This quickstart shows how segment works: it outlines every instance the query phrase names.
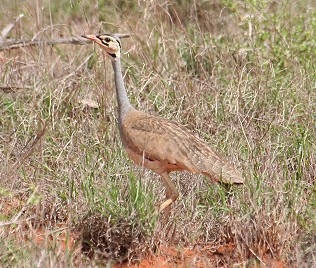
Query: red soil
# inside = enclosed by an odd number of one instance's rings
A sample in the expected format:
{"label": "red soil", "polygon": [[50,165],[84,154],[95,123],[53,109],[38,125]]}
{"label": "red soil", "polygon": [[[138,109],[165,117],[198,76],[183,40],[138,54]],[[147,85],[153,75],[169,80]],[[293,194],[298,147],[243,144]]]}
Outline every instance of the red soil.
{"label": "red soil", "polygon": [[[135,264],[123,263],[114,264],[113,268],[171,268],[178,267],[176,268],[193,267],[197,268],[212,267],[217,267],[220,260],[225,258],[230,260],[235,257],[236,245],[233,243],[228,243],[216,248],[210,245],[202,247],[194,247],[189,246],[181,248],[177,248],[176,246],[160,246],[159,251],[155,254],[150,255],[145,258],[139,263]],[[23,232],[23,238],[19,234],[20,239],[30,241],[40,246],[52,248],[58,252],[63,252],[78,249],[79,235],[69,230],[66,224],[59,224],[49,229],[41,227],[34,229],[28,225],[26,232]],[[7,202],[2,202],[1,207],[1,214],[7,216],[21,208],[21,203],[16,197]],[[265,267],[278,268],[283,268],[287,266],[284,261],[272,259],[267,256],[262,256],[261,261],[265,263]],[[259,261],[249,262],[249,260],[236,260],[241,267],[246,265],[248,267],[261,267]]]}
{"label": "red soil", "polygon": [[32,230],[32,235],[28,238],[34,243],[38,245],[49,247],[53,247],[58,251],[65,252],[67,249],[68,251],[74,249],[77,239],[78,241],[78,236],[73,233],[70,232],[64,224],[60,224],[57,226],[55,226],[54,230],[48,230],[43,228],[39,228]]}

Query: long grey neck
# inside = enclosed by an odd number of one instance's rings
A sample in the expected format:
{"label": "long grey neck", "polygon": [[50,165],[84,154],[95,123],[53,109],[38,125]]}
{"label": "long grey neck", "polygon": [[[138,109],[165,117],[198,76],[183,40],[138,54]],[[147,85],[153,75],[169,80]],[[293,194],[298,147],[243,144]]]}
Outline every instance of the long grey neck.
{"label": "long grey neck", "polygon": [[119,123],[122,123],[127,113],[132,107],[128,98],[123,79],[121,66],[121,62],[119,57],[112,59],[112,63],[114,71],[115,80],[116,88],[116,92],[118,105],[118,109]]}

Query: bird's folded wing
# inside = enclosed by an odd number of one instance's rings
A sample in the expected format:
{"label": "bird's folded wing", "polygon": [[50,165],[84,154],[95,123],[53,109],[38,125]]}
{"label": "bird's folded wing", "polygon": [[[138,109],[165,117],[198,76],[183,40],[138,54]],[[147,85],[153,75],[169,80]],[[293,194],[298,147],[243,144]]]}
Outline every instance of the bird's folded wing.
{"label": "bird's folded wing", "polygon": [[140,152],[144,152],[146,158],[153,160],[166,161],[170,163],[185,167],[188,170],[192,172],[209,172],[209,169],[215,173],[221,169],[226,164],[219,155],[214,152],[204,141],[197,137],[189,130],[175,122],[158,117],[142,113],[140,113],[135,117],[128,120],[124,125],[124,130],[126,137],[132,146],[136,147]]}

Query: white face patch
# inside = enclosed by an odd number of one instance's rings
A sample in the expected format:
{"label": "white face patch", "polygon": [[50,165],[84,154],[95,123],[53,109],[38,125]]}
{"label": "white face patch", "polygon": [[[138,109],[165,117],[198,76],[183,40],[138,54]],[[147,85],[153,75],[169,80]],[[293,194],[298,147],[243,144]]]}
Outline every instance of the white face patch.
{"label": "white face patch", "polygon": [[102,42],[99,45],[109,54],[113,57],[119,57],[120,55],[120,51],[121,49],[119,41],[115,38],[109,35],[100,35],[96,37]]}

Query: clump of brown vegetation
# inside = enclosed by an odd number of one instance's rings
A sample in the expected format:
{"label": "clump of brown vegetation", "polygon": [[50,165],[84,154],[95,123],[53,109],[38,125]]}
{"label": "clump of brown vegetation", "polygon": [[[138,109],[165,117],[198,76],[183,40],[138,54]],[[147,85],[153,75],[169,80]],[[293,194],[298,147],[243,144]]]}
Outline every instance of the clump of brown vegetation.
{"label": "clump of brown vegetation", "polygon": [[109,219],[99,214],[92,214],[83,218],[79,225],[82,242],[82,252],[86,254],[91,258],[93,257],[98,259],[102,259],[108,261],[112,260],[118,262],[126,261],[133,262],[141,260],[141,258],[148,254],[150,247],[150,238],[145,235],[141,228],[128,219],[123,218],[114,223]]}

